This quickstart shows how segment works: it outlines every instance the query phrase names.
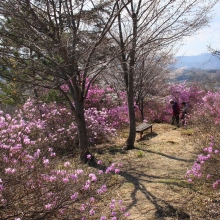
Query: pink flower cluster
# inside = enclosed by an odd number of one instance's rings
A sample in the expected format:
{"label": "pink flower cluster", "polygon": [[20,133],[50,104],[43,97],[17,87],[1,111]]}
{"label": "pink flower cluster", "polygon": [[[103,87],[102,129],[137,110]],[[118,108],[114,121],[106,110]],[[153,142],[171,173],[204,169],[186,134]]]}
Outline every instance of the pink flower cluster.
{"label": "pink flower cluster", "polygon": [[[218,171],[218,167],[215,167],[215,163],[219,160],[219,149],[216,149],[217,145],[216,144],[213,136],[209,137],[211,138],[209,147],[203,149],[204,154],[199,154],[191,169],[186,172],[186,176],[185,176],[188,180],[189,182],[193,182],[193,179],[196,179],[204,177],[208,179],[210,179],[210,178],[214,181],[213,184],[213,188],[216,188],[220,182],[220,180],[218,179],[220,176],[216,175],[219,172],[216,172],[216,168]],[[217,181],[216,179],[217,177]]]}
{"label": "pink flower cluster", "polygon": [[[14,125],[11,125],[11,129],[16,129],[20,128],[26,124],[26,120],[28,120],[29,126],[25,126],[25,131],[30,133],[32,128],[30,126],[34,126],[36,131],[39,130],[42,136],[38,138],[42,142],[53,143],[53,147],[54,149],[58,148],[63,150],[67,149],[71,146],[74,146],[75,141],[77,138],[77,130],[74,118],[71,113],[69,109],[66,108],[55,103],[48,103],[37,102],[29,99],[24,105],[21,111],[17,112],[17,117],[21,117],[18,119],[13,119]],[[128,123],[127,110],[126,105],[117,107],[118,106],[108,104],[112,108],[101,108],[99,111],[96,107],[92,107],[85,109],[85,118],[87,126],[87,131],[90,143],[94,144],[99,143],[109,137],[117,135],[116,129],[127,123]],[[27,136],[23,138],[23,143],[29,144],[29,140]],[[19,145],[14,147],[13,151],[18,150]],[[11,116],[6,114],[6,119],[9,120]],[[9,132],[6,130],[1,131],[3,134]],[[92,104],[96,106],[97,102]],[[20,124],[16,124],[19,120]],[[4,125],[4,121],[3,120],[2,125]],[[5,120],[4,116],[2,119]]]}
{"label": "pink flower cluster", "polygon": [[207,93],[203,90],[196,84],[187,85],[187,84],[188,83],[184,82],[183,83],[173,84],[167,87],[167,94],[163,95],[163,97],[156,97],[158,98],[153,97],[147,101],[144,102],[144,110],[145,120],[150,121],[170,122],[170,120],[172,113],[172,109],[170,105],[169,101],[171,98],[177,101],[179,104],[184,101],[189,105],[189,109],[191,110],[193,109],[197,109],[196,106],[201,103],[202,103],[202,99],[205,95]]}
{"label": "pink flower cluster", "polygon": [[[33,100],[28,100],[20,110],[15,112],[14,116],[0,112],[0,128],[1,142],[0,147],[1,159],[0,200],[0,204],[3,208],[0,215],[2,219],[18,219],[27,218],[31,219],[40,218],[45,215],[51,219],[58,219],[73,218],[86,219],[86,216],[95,216],[98,218],[109,218],[112,214],[112,209],[106,210],[106,212],[99,214],[102,209],[100,201],[101,197],[108,191],[107,185],[103,183],[110,173],[120,173],[119,165],[112,164],[107,168],[108,172],[102,170],[91,172],[78,168],[76,164],[72,161],[64,161],[56,155],[55,149],[57,145],[63,146],[69,142],[74,140],[73,132],[75,128],[68,110],[64,107],[58,106],[54,103],[49,104],[41,103],[35,104]],[[118,207],[115,211],[115,217],[124,212],[124,210]],[[98,162],[102,165],[102,160]]]}
{"label": "pink flower cluster", "polygon": [[200,103],[197,104],[195,109],[196,109],[194,113],[194,118],[206,118],[212,123],[217,126],[220,122],[220,101],[219,103],[220,97],[220,93],[218,92],[212,92],[208,91],[202,98]]}

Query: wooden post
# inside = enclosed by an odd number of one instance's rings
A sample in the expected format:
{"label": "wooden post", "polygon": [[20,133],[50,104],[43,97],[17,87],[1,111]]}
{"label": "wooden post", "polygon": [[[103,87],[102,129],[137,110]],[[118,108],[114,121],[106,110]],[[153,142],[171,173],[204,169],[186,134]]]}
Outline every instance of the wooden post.
{"label": "wooden post", "polygon": [[143,132],[140,132],[140,139],[142,139]]}

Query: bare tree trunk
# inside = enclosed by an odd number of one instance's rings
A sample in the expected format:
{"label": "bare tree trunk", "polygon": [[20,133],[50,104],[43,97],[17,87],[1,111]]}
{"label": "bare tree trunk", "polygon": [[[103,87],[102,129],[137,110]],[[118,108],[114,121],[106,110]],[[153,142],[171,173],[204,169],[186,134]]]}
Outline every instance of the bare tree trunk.
{"label": "bare tree trunk", "polygon": [[[74,115],[77,127],[77,130],[79,142],[79,146],[80,158],[82,162],[87,163],[85,162],[90,162],[95,163],[95,157],[90,154],[88,147],[89,146],[88,142],[88,138],[86,124],[84,106],[84,100],[79,94],[81,93],[79,92],[77,97],[75,97],[75,95],[73,87],[72,88],[71,83],[69,83],[69,87],[74,101],[75,105],[73,105],[72,101],[69,97],[61,88],[59,89],[64,96],[68,102],[71,108],[73,115]],[[89,154],[91,155],[91,159],[87,158],[87,154],[88,156]]]}
{"label": "bare tree trunk", "polygon": [[135,13],[132,14],[133,26],[133,33],[132,44],[132,48],[130,52],[129,72],[128,77],[128,83],[127,96],[128,100],[129,118],[129,123],[130,121],[129,130],[129,135],[126,143],[127,145],[127,149],[129,150],[134,148],[134,144],[136,136],[136,120],[134,106],[134,77],[135,59],[136,51],[137,31],[137,17]]}
{"label": "bare tree trunk", "polygon": [[142,97],[141,99],[140,108],[142,121],[144,121],[144,102]]}
{"label": "bare tree trunk", "polygon": [[77,127],[79,142],[80,158],[83,162],[87,162],[88,160],[87,155],[90,154],[88,148],[88,141],[87,134],[86,123],[84,115],[84,108],[83,101],[81,100],[79,100],[75,102],[75,114]]}
{"label": "bare tree trunk", "polygon": [[[131,86],[128,91],[127,93],[128,101],[129,118],[129,135],[126,142],[126,149],[129,150],[134,149],[134,144],[136,136],[136,127],[135,112],[134,107],[133,90],[133,86]],[[132,81],[132,76],[131,79]]]}

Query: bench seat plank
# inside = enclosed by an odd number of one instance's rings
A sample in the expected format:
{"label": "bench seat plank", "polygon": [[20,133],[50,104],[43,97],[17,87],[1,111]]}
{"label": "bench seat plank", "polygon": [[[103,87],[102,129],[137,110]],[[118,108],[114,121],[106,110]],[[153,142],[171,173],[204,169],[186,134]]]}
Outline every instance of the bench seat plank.
{"label": "bench seat plank", "polygon": [[141,124],[136,127],[136,132],[140,132],[140,138],[142,138],[142,135],[144,131],[149,129],[150,127],[151,131],[152,134],[152,127],[153,125],[152,124],[148,124],[144,122],[144,123]]}

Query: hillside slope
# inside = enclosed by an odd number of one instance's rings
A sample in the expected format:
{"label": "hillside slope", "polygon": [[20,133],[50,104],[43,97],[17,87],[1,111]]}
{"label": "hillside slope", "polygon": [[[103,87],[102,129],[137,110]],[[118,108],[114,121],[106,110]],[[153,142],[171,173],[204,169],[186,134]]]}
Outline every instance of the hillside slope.
{"label": "hillside slope", "polygon": [[[128,219],[133,220],[186,219],[198,220],[203,219],[209,220],[214,219],[220,219],[220,207],[219,196],[217,192],[212,190],[210,186],[199,186],[192,183],[188,183],[184,177],[186,172],[192,165],[197,155],[188,135],[192,135],[192,129],[186,130],[182,128],[175,129],[173,126],[166,124],[153,124],[153,133],[145,132],[145,137],[141,140],[137,140],[136,145],[136,149],[128,152],[115,152],[112,156],[114,161],[123,162],[123,167],[120,176],[120,186],[115,192],[116,196],[123,198],[124,203],[128,207],[127,210],[131,215]],[[126,138],[119,137],[121,144]]]}

